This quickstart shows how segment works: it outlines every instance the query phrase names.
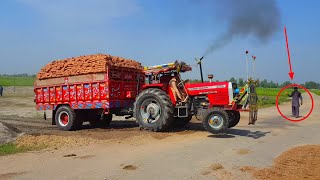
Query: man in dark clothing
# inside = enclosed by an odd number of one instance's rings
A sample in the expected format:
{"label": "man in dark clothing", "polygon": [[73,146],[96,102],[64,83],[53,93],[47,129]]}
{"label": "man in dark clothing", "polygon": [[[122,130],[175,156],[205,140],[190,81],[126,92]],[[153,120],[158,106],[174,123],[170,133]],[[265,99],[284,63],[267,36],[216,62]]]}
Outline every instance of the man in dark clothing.
{"label": "man in dark clothing", "polygon": [[2,96],[3,92],[3,88],[0,84],[0,96]]}
{"label": "man in dark clothing", "polygon": [[292,98],[292,116],[296,118],[300,117],[299,116],[299,109],[300,105],[299,98],[301,101],[301,105],[303,105],[303,100],[300,92],[299,92],[297,87],[294,87],[294,91],[290,94],[288,94],[290,98],[291,96]]}

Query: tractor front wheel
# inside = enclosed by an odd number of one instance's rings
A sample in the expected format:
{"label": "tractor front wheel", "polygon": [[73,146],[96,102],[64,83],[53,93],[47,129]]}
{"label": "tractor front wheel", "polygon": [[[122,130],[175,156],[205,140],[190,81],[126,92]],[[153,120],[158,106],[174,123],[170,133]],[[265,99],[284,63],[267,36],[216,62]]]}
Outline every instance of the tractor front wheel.
{"label": "tractor front wheel", "polygon": [[202,122],[205,129],[209,132],[213,134],[220,134],[225,132],[229,125],[229,118],[228,113],[224,110],[220,108],[216,107],[215,107],[207,110],[204,114]]}
{"label": "tractor front wheel", "polygon": [[173,116],[174,108],[172,102],[167,93],[159,89],[151,88],[143,91],[138,95],[134,104],[134,115],[140,127],[147,130],[156,131],[164,131],[168,129],[172,124],[174,118]]}
{"label": "tractor front wheel", "polygon": [[227,111],[227,112],[229,116],[229,124],[228,128],[230,128],[234,127],[239,123],[240,119],[240,112],[238,111]]}

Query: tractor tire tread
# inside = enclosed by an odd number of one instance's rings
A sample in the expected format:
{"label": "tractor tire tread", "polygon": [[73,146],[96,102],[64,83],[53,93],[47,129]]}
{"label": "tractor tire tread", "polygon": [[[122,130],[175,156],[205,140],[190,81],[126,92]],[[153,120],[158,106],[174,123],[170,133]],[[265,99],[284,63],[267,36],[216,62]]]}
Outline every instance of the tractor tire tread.
{"label": "tractor tire tread", "polygon": [[[173,117],[174,107],[167,93],[160,89],[154,88],[149,88],[140,92],[135,101],[134,104],[133,114],[136,119],[136,120],[139,125],[140,129],[144,129],[145,130],[158,132],[161,131],[165,131],[169,129],[172,124],[173,120]],[[139,119],[137,112],[138,111],[137,106],[139,106],[140,100],[146,96],[150,96],[154,98],[156,98],[161,101],[160,104],[163,104],[164,109],[162,114],[162,118],[156,126],[145,126],[142,121],[142,119]]]}
{"label": "tractor tire tread", "polygon": [[241,117],[240,116],[240,112],[238,111],[233,111],[234,114],[235,112],[234,117],[232,120],[230,117],[231,115],[229,114],[233,112],[228,111],[229,119],[229,124],[228,128],[231,128],[236,126],[240,121]]}
{"label": "tractor tire tread", "polygon": [[[55,121],[59,128],[65,131],[71,131],[76,130],[80,128],[80,123],[82,126],[81,120],[78,120],[75,112],[70,106],[64,105],[62,106],[61,106],[57,109],[55,117]],[[67,126],[60,126],[59,121],[59,114],[61,111],[65,111],[68,115],[69,117],[69,121]],[[72,124],[69,124],[70,123]]]}

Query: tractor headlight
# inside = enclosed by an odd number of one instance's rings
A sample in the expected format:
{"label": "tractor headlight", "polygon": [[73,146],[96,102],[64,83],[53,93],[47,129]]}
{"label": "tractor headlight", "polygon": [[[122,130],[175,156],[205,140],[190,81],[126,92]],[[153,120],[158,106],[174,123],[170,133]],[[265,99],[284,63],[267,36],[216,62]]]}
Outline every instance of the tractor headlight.
{"label": "tractor headlight", "polygon": [[208,103],[207,102],[203,102],[202,101],[201,106],[208,106]]}

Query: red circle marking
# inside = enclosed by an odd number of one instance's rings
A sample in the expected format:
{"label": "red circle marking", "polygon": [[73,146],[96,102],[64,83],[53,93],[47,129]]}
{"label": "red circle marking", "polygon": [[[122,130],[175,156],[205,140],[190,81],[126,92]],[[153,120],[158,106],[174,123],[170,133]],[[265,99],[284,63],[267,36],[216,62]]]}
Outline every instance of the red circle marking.
{"label": "red circle marking", "polygon": [[[296,84],[291,84],[289,85],[288,85],[282,88],[279,92],[276,99],[276,104],[278,112],[280,113],[282,117],[283,117],[287,120],[291,121],[292,122],[300,122],[308,118],[311,114],[314,108],[314,100],[309,90],[303,86]],[[279,106],[279,98],[280,94],[286,89],[291,87],[298,87],[305,90],[308,93],[310,97],[312,102],[312,106],[310,112],[306,115],[308,116],[303,117],[302,119],[294,120],[289,118],[284,115],[283,114],[280,109]]]}

